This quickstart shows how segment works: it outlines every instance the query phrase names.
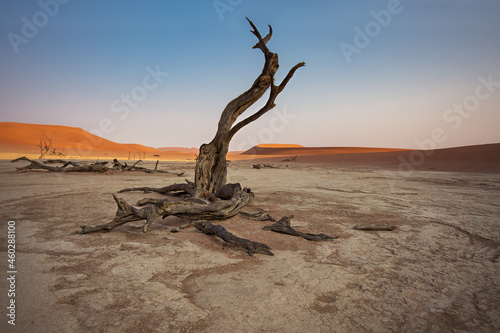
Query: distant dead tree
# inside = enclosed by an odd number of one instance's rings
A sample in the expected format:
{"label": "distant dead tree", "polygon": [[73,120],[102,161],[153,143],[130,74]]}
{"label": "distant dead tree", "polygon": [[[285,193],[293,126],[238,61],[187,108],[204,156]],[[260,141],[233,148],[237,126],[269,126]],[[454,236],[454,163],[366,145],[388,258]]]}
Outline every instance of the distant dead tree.
{"label": "distant dead tree", "polygon": [[297,156],[290,158],[292,159],[285,159],[281,161],[296,161],[296,159],[298,155],[295,155]]}
{"label": "distant dead tree", "polygon": [[[143,230],[144,233],[157,217],[175,216],[196,221],[195,226],[200,231],[209,235],[217,235],[227,242],[243,248],[251,255],[255,252],[259,252],[272,255],[270,247],[265,244],[254,242],[235,236],[219,225],[214,225],[207,220],[222,220],[230,218],[241,212],[244,207],[249,203],[253,195],[250,189],[244,188],[238,183],[227,184],[227,155],[229,144],[234,135],[245,126],[253,122],[276,106],[275,101],[277,97],[284,89],[296,71],[306,63],[301,62],[291,68],[286,76],[280,84],[276,86],[274,77],[279,67],[278,55],[270,51],[266,45],[272,37],[273,30],[269,25],[269,33],[263,38],[254,24],[247,18],[252,28],[252,32],[258,40],[253,48],[258,49],[264,54],[265,62],[261,73],[255,80],[250,88],[227,104],[221,115],[216,133],[212,141],[201,145],[196,160],[194,182],[186,180],[186,184],[174,184],[159,188],[133,188],[120,191],[140,191],[155,192],[167,195],[183,195],[182,199],[168,197],[164,199],[143,199],[138,204],[141,208],[133,207],[124,200],[114,196],[115,201],[118,207],[115,218],[111,222],[95,226],[82,226],[78,233],[84,234],[100,231],[108,231],[123,224],[135,221],[146,220]],[[268,230],[295,235],[300,235],[289,225],[291,215],[283,218]],[[237,119],[251,106],[261,98],[270,89],[266,104],[251,115],[236,123]],[[259,213],[244,213],[245,218],[276,221],[267,214]],[[307,234],[310,240],[326,240],[335,238],[321,234],[317,235]]]}
{"label": "distant dead tree", "polygon": [[47,143],[44,139],[40,138],[40,142],[37,146],[40,150],[40,155],[39,159],[43,159],[48,152],[52,149],[52,139],[48,139],[49,143],[48,145]]}

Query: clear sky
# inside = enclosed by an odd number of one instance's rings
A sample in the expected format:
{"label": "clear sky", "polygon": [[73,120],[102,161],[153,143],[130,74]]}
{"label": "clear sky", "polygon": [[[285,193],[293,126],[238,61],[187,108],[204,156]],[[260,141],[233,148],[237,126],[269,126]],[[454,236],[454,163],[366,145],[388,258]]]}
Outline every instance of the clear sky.
{"label": "clear sky", "polygon": [[261,71],[264,61],[262,51],[250,48],[257,42],[245,17],[249,17],[264,35],[271,24],[275,33],[267,46],[280,57],[280,69],[276,76],[278,84],[296,62],[306,61],[307,66],[299,69],[277,100],[276,108],[238,133],[231,144],[231,150],[244,150],[258,143],[294,143],[309,146],[355,146],[409,148],[437,148],[500,142],[500,0],[390,0],[378,1],[236,0],[146,1],[44,0],[2,0],[0,6],[0,121],[63,125],[79,127],[119,143],[138,143],[153,147],[172,146],[198,147],[212,139],[221,112],[228,102],[249,88]]}

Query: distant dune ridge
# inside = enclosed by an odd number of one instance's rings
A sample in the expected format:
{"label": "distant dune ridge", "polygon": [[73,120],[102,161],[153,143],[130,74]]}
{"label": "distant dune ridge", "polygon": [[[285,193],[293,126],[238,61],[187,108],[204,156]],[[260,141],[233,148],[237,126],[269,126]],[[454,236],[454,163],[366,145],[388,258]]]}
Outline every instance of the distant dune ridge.
{"label": "distant dune ridge", "polygon": [[[103,156],[127,158],[129,154],[139,160],[139,156],[153,158],[155,154],[159,156],[166,154],[162,150],[137,144],[124,144],[116,143],[92,134],[80,128],[54,125],[45,125],[29,124],[9,122],[0,122],[0,153],[39,154],[39,149],[37,146],[42,138],[47,142],[51,139],[53,148],[58,152],[62,152],[66,156],[86,158]],[[171,157],[175,157],[181,159],[194,158],[194,154],[185,153],[177,151],[169,154]]]}
{"label": "distant dune ridge", "polygon": [[[490,144],[432,150],[426,151],[392,148],[343,147],[305,147],[298,144],[260,144],[243,152],[228,152],[228,160],[263,160],[275,163],[280,163],[297,155],[296,163],[319,163],[339,167],[360,166],[402,171],[426,170],[445,171],[457,171],[491,173],[500,173],[500,144]],[[63,152],[65,158],[140,159],[152,159],[184,161],[189,160],[193,161],[199,148],[169,147],[154,148],[136,144],[124,144],[116,143],[94,135],[80,128],[54,125],[41,125],[7,122],[0,122],[0,159],[12,159],[24,155],[38,159],[40,139],[51,140],[56,152]],[[55,156],[47,155],[47,159]]]}
{"label": "distant dune ridge", "polygon": [[258,145],[242,153],[242,155],[296,155],[300,156],[305,155],[313,155],[336,154],[368,153],[396,151],[402,151],[407,149],[378,148],[349,147],[306,147],[298,145],[287,145],[268,144],[264,145]]}

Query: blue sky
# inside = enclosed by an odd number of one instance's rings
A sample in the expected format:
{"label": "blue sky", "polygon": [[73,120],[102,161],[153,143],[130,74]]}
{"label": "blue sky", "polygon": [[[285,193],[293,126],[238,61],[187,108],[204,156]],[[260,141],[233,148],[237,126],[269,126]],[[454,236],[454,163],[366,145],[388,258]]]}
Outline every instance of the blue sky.
{"label": "blue sky", "polygon": [[500,142],[500,1],[491,0],[287,1],[235,0],[163,1],[4,0],[0,4],[0,120],[79,127],[119,143],[138,143],[154,147],[169,146],[196,147],[212,139],[221,112],[228,102],[249,88],[261,71],[264,60],[261,51],[250,48],[257,42],[245,17],[249,17],[265,35],[269,23],[275,34],[267,46],[280,57],[280,69],[276,76],[278,84],[296,62],[306,61],[307,66],[298,70],[278,99],[276,108],[238,133],[231,144],[231,150],[245,150],[258,143],[295,143],[307,146],[365,146],[369,147],[438,148]]}

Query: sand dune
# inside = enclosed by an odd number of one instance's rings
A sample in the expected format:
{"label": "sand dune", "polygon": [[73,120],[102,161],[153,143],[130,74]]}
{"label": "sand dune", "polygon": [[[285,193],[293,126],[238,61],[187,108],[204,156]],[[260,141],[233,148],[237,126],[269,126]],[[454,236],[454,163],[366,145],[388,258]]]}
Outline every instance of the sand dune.
{"label": "sand dune", "polygon": [[[424,151],[390,148],[342,147],[306,147],[296,144],[260,144],[244,152],[229,152],[227,158],[232,161],[245,160],[263,160],[275,163],[287,163],[282,161],[297,155],[298,159],[294,163],[310,163],[336,165],[340,167],[347,166],[378,168],[409,171],[419,170],[454,171],[492,173],[500,173],[500,144],[492,144]],[[116,143],[94,135],[80,128],[51,125],[41,125],[5,122],[0,122],[0,158],[11,159],[24,155],[34,158],[39,158],[39,150],[37,146],[42,138],[47,141],[51,139],[56,152],[63,152],[65,158],[136,159],[155,159],[175,161],[193,161],[198,152],[198,148],[171,147],[153,148],[137,144],[124,144]],[[55,156],[46,155],[50,158]]]}
{"label": "sand dune", "polygon": [[365,153],[387,152],[394,151],[402,151],[406,149],[380,148],[352,147],[306,147],[298,145],[258,145],[242,153],[242,155],[289,155],[293,156],[298,155],[298,156],[324,154],[342,154]]}
{"label": "sand dune", "polygon": [[[500,173],[500,144],[486,144],[470,146],[425,151],[413,150],[396,150],[383,152],[359,153],[341,153],[305,154],[299,155],[295,163],[335,164],[341,167],[349,166],[381,168],[391,170],[411,171],[420,170],[448,171],[467,172],[490,173]],[[281,162],[285,156],[274,156],[258,155],[257,158],[270,162]],[[292,149],[288,150],[282,149],[280,153],[287,156],[292,156],[297,155],[297,149]],[[336,151],[336,148],[325,148],[324,152],[331,152]],[[367,148],[358,148],[362,151]],[[312,151],[317,148],[311,148]]]}
{"label": "sand dune", "polygon": [[8,154],[14,154],[39,155],[39,149],[37,146],[43,138],[47,143],[51,142],[57,153],[62,152],[65,156],[73,158],[91,158],[95,157],[112,158],[121,158],[150,159],[162,157],[163,159],[184,160],[194,158],[194,153],[190,153],[178,151],[174,151],[167,153],[162,150],[137,144],[122,144],[111,141],[92,134],[80,128],[54,125],[47,125],[29,124],[9,122],[0,122],[0,149],[1,157],[7,158]]}
{"label": "sand dune", "polygon": [[264,148],[303,148],[304,146],[296,144],[260,144],[255,147]]}

